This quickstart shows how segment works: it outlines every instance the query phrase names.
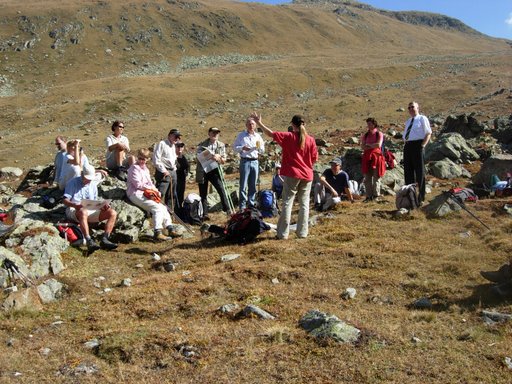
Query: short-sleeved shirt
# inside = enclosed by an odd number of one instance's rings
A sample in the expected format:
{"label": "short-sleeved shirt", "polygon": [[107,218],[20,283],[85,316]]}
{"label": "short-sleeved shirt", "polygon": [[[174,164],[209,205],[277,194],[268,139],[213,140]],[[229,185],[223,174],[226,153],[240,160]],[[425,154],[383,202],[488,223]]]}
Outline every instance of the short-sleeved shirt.
{"label": "short-sleeved shirt", "polygon": [[69,199],[72,203],[76,204],[80,204],[83,199],[96,200],[98,199],[98,181],[92,181],[88,184],[84,185],[80,176],[71,179],[67,184],[64,193],[64,198]]}
{"label": "short-sleeved shirt", "polygon": [[62,191],[66,188],[67,184],[71,179],[80,175],[83,168],[88,166],[89,162],[87,156],[83,154],[81,157],[81,167],[77,165],[71,163],[68,161],[73,160],[73,156],[69,154],[66,154],[66,158],[63,161],[58,181],[59,187]]}
{"label": "short-sleeved shirt", "polygon": [[295,132],[273,132],[273,140],[279,144],[282,148],[281,175],[309,181],[313,180],[313,166],[318,158],[318,154],[316,144],[314,138],[310,135],[307,136],[304,148],[300,149],[299,138],[299,134]]}
{"label": "short-sleeved shirt", "polygon": [[[340,195],[345,193],[345,188],[349,188],[349,178],[348,174],[344,171],[340,171],[340,174],[334,175],[331,169],[326,169],[322,175],[326,179],[327,183],[333,187],[336,192]],[[326,193],[330,193],[330,191],[326,190]]]}
{"label": "short-sleeved shirt", "polygon": [[[407,141],[412,141],[423,140],[427,134],[431,134],[432,132],[429,121],[427,117],[423,115],[418,115],[414,117],[414,121],[411,128]],[[402,136],[404,140],[409,126],[411,122],[412,117],[407,120],[405,125],[405,129]]]}
{"label": "short-sleeved shirt", "polygon": [[123,135],[118,136],[117,138],[114,134],[110,135],[106,138],[106,148],[107,146],[106,157],[107,162],[108,164],[111,160],[111,159],[115,158],[115,151],[109,151],[108,148],[112,145],[117,144],[121,144],[126,145],[128,153],[130,150],[129,141],[127,137]]}

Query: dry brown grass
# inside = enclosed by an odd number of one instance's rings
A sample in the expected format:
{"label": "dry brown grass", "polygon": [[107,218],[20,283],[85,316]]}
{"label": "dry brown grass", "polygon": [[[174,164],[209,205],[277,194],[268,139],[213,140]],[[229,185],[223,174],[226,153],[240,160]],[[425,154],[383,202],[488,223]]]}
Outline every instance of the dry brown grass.
{"label": "dry brown grass", "polygon": [[[341,382],[508,382],[509,372],[501,365],[505,356],[510,356],[511,323],[489,327],[483,324],[478,310],[488,308],[509,313],[510,302],[493,300],[478,270],[496,268],[509,258],[512,218],[487,210],[488,200],[469,207],[494,229],[487,231],[463,211],[445,219],[427,220],[422,212],[414,212],[410,221],[389,220],[371,216],[375,209],[389,210],[394,207],[390,198],[385,204],[345,204],[336,213],[336,219],[322,219],[306,240],[276,241],[271,233],[264,234],[254,243],[241,247],[210,239],[179,240],[173,245],[142,243],[127,245],[112,253],[97,252],[87,259],[71,252],[65,260],[68,268],[58,277],[68,285],[68,295],[57,303],[46,306],[43,313],[5,313],[0,319],[1,339],[16,338],[12,348],[0,343],[1,378],[10,381],[15,370],[23,373],[16,381],[27,382],[74,381],[69,377],[55,377],[56,371],[65,364],[94,363],[100,368],[100,374],[80,378],[80,382],[222,382],[285,383],[308,382],[320,383]],[[298,319],[307,311],[316,308],[333,314],[363,329],[363,338],[356,347],[333,343],[317,343],[298,327]],[[217,314],[216,309],[226,303],[255,304],[276,315],[278,320],[238,319]],[[175,272],[168,273],[152,270],[150,260],[152,251],[176,262],[180,268]],[[433,310],[416,310],[409,307],[414,300],[427,296],[433,303]],[[346,287],[355,287],[358,293],[354,300],[346,301],[339,297]],[[241,252],[241,258],[228,263],[218,263],[220,255]],[[102,342],[96,351],[87,350],[82,344],[95,337]],[[191,345],[195,355],[187,358],[182,353],[184,345]],[[133,280],[132,287],[116,287],[126,276]],[[106,277],[100,289],[92,285],[98,276]],[[43,346],[52,349],[46,358],[38,352]],[[103,287],[113,287],[112,292],[99,294]],[[471,231],[470,238],[461,238],[459,233]],[[62,325],[50,325],[57,320],[63,320]],[[421,340],[418,344],[411,341],[413,336]],[[134,266],[139,263],[145,264],[141,270]],[[279,284],[272,284],[272,278],[278,278]]]}
{"label": "dry brown grass", "polygon": [[[421,212],[415,212],[409,220],[389,220],[373,216],[373,211],[394,209],[390,199],[383,205],[343,204],[336,217],[313,228],[308,240],[277,241],[265,233],[255,243],[242,247],[196,238],[169,245],[144,242],[123,246],[114,253],[98,252],[86,259],[73,250],[65,256],[66,270],[57,277],[68,285],[68,295],[40,313],[18,312],[0,315],[0,382],[257,383],[366,383],[389,382],[420,383],[510,383],[510,373],[503,365],[504,356],[510,356],[512,325],[484,326],[478,311],[484,307],[510,313],[510,302],[493,301],[478,270],[496,268],[510,257],[512,220],[501,212],[503,200],[482,201],[471,207],[492,229],[488,232],[464,212],[439,220],[427,220]],[[157,0],[143,10],[142,2],[28,2],[3,1],[1,39],[21,34],[16,21],[20,14],[42,18],[41,40],[33,50],[1,52],[0,70],[13,81],[17,96],[0,98],[0,166],[30,166],[51,162],[54,152],[53,137],[60,133],[83,139],[88,156],[101,159],[110,125],[106,120],[123,119],[133,148],[146,147],[163,137],[170,128],[180,127],[187,143],[195,144],[204,138],[207,127],[216,125],[222,128],[222,140],[231,144],[249,112],[256,107],[271,127],[283,130],[294,113],[306,114],[309,131],[334,143],[336,154],[349,136],[361,133],[365,117],[374,116],[384,125],[402,125],[406,115],[396,110],[416,98],[427,115],[474,112],[480,121],[511,113],[512,100],[507,92],[488,99],[474,100],[511,85],[511,48],[505,41],[409,25],[361,10],[358,20],[335,17],[330,11],[299,6],[275,7],[219,1],[204,1],[202,11],[187,12]],[[128,44],[119,28],[122,14],[131,32],[158,24],[167,36],[180,27],[169,27],[166,14],[188,32],[193,23],[213,31],[211,16],[233,11],[251,33],[251,38],[217,36],[214,44],[201,48],[186,38],[180,51],[175,40],[154,41],[147,46]],[[174,68],[183,56],[220,55],[234,52],[259,55],[279,55],[273,60],[131,78],[118,76],[133,67],[130,61],[157,63],[165,58]],[[298,328],[298,319],[313,307],[333,314],[363,329],[362,341],[355,347],[314,341]],[[53,50],[48,33],[50,16],[57,16],[57,27],[77,19],[87,30],[79,45]],[[278,316],[275,322],[219,316],[215,309],[226,303],[253,303]],[[76,367],[81,362],[97,364],[101,372],[91,376],[55,376],[61,367]],[[177,272],[167,273],[150,268],[152,251],[179,263]],[[435,307],[424,312],[408,308],[419,297],[430,297]],[[343,301],[339,295],[349,286],[359,291],[354,301]],[[217,263],[221,255],[241,252],[241,258],[229,263]],[[96,337],[103,343],[96,351],[87,350],[83,344]],[[134,281],[130,288],[115,287],[126,276]],[[100,31],[107,24],[115,26],[112,36]],[[101,289],[93,283],[98,276],[106,277]],[[185,345],[196,355],[185,358]],[[47,357],[39,352],[45,347],[52,349]],[[114,287],[112,292],[100,294],[103,287]],[[459,233],[471,231],[470,238],[461,238]],[[15,338],[13,347],[5,345],[8,338]]]}

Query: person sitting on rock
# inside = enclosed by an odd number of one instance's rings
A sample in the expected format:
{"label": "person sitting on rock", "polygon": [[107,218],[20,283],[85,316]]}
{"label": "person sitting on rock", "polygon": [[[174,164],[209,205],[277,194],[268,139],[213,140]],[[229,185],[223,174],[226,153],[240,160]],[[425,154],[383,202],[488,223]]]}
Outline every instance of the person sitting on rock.
{"label": "person sitting on rock", "polygon": [[67,145],[66,141],[64,137],[59,135],[55,139],[55,144],[58,150],[54,160],[54,167],[53,182],[58,183],[62,169],[62,164],[67,161],[67,148],[66,150]]}
{"label": "person sitting on rock", "polygon": [[496,283],[491,289],[492,292],[499,297],[503,298],[508,297],[512,297],[512,258],[508,264],[503,265],[496,271],[481,271],[480,273],[482,277],[491,282]]}
{"label": "person sitting on rock", "polygon": [[151,155],[149,149],[140,149],[137,153],[137,161],[128,169],[127,186],[127,196],[132,203],[151,214],[154,233],[154,240],[159,241],[171,240],[171,237],[165,236],[162,232],[164,227],[168,230],[168,235],[174,237],[178,236],[173,227],[171,216],[166,206],[161,201],[161,194],[153,183],[151,177],[149,170],[146,164],[149,160]]}
{"label": "person sitting on rock", "polygon": [[272,179],[272,191],[276,194],[276,198],[279,200],[281,199],[283,188],[283,184],[284,180],[280,173],[281,168],[281,164],[276,162],[275,167],[275,174]]}
{"label": "person sitting on rock", "polygon": [[113,122],[111,129],[113,133],[106,138],[106,145],[107,149],[106,154],[106,167],[113,172],[115,176],[123,180],[127,180],[125,178],[126,174],[124,172],[135,162],[135,158],[129,154],[130,150],[129,141],[127,137],[123,135],[125,127],[123,122],[117,120]]}
{"label": "person sitting on rock", "polygon": [[98,175],[92,166],[88,165],[83,168],[80,176],[74,178],[69,181],[65,187],[63,204],[67,206],[66,213],[66,217],[70,220],[79,223],[85,238],[88,250],[91,253],[101,247],[91,238],[89,228],[89,223],[94,223],[101,222],[106,220],[105,231],[100,243],[103,248],[110,250],[116,249],[118,245],[108,240],[116,222],[117,215],[116,211],[107,204],[103,205],[100,209],[88,209],[82,205],[84,200],[98,200],[98,184],[102,181],[102,177],[98,177],[99,175],[106,176],[106,172],[102,171],[98,171]]}
{"label": "person sitting on rock", "polygon": [[62,163],[60,172],[59,177],[57,181],[61,191],[64,191],[68,182],[75,177],[79,177],[83,168],[89,166],[89,162],[87,156],[83,153],[83,149],[80,145],[80,140],[78,139],[67,141],[66,148],[67,152],[66,157]]}
{"label": "person sitting on rock", "polygon": [[320,181],[314,185],[314,195],[315,209],[319,211],[324,211],[329,209],[341,201],[342,197],[350,200],[353,204],[354,200],[349,185],[349,177],[347,173],[342,170],[342,162],[340,158],[336,158],[330,161],[330,168],[325,170],[320,177]]}

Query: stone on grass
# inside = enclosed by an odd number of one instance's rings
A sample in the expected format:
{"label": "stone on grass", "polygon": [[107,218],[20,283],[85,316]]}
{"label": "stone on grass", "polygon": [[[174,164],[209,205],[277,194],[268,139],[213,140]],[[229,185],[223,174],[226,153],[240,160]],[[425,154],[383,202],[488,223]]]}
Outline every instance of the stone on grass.
{"label": "stone on grass", "polygon": [[39,311],[43,309],[42,304],[36,289],[31,288],[27,288],[16,292],[11,292],[1,306],[2,310],[7,311],[16,310]]}
{"label": "stone on grass", "polygon": [[20,177],[23,173],[23,170],[19,168],[15,167],[2,167],[4,168],[0,168],[0,177],[11,178],[16,178]]}
{"label": "stone on grass", "polygon": [[50,279],[37,286],[37,290],[42,303],[46,304],[47,303],[53,302],[57,300],[62,296],[62,292],[64,285],[58,281],[54,279]]}
{"label": "stone on grass", "polygon": [[352,288],[350,287],[346,289],[345,290],[341,295],[341,298],[345,300],[355,299],[356,293],[357,293],[355,288]]}
{"label": "stone on grass", "polygon": [[485,322],[491,321],[492,322],[498,322],[503,323],[512,320],[512,314],[509,314],[492,311],[483,310],[481,313],[483,318]]}
{"label": "stone on grass", "polygon": [[227,254],[222,256],[221,256],[220,260],[221,262],[225,262],[232,261],[240,257],[242,255],[238,254]]}
{"label": "stone on grass", "polygon": [[319,340],[331,339],[337,342],[344,343],[355,343],[359,338],[361,331],[358,329],[344,322],[337,317],[333,315],[321,312],[317,310],[309,310],[299,321],[299,326],[308,332],[312,336]]}
{"label": "stone on grass", "polygon": [[412,307],[416,309],[431,309],[432,307],[432,302],[427,298],[426,297],[418,299],[412,303]]}
{"label": "stone on grass", "polygon": [[241,311],[236,315],[239,317],[250,317],[254,315],[255,316],[265,320],[274,320],[276,317],[255,305],[251,304],[249,304]]}
{"label": "stone on grass", "polygon": [[239,305],[235,303],[230,303],[232,304],[227,304],[223,305],[217,309],[218,312],[224,314],[229,314],[233,313],[239,309]]}

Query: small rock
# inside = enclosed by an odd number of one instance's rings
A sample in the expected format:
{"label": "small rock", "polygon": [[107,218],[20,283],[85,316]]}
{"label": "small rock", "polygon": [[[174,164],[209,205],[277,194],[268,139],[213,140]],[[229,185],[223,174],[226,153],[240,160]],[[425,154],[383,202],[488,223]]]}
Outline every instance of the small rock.
{"label": "small rock", "polygon": [[161,258],[157,253],[153,253],[152,256],[152,260],[155,261],[160,261],[161,259]]}
{"label": "small rock", "polygon": [[225,255],[224,255],[220,258],[221,262],[226,262],[234,260],[240,257],[242,255],[238,254],[227,254]]}
{"label": "small rock", "polygon": [[176,270],[176,264],[170,261],[166,261],[168,262],[163,263],[163,267],[166,272],[171,272]]}
{"label": "small rock", "polygon": [[51,350],[51,349],[47,347],[42,347],[44,348],[39,349],[39,353],[44,356],[48,356],[50,354]]}
{"label": "small rock", "polygon": [[10,347],[14,346],[15,340],[14,338],[10,338],[6,341],[6,345],[9,347]]}
{"label": "small rock", "polygon": [[130,287],[132,284],[132,282],[130,278],[126,278],[121,281],[120,286],[126,287]]}
{"label": "small rock", "polygon": [[459,237],[462,238],[469,238],[471,235],[471,231],[469,231],[465,232],[459,233]]}
{"label": "small rock", "polygon": [[432,302],[427,298],[420,298],[413,303],[412,306],[417,309],[431,309],[432,307]]}
{"label": "small rock", "polygon": [[512,358],[507,356],[507,357],[504,358],[504,363],[505,367],[506,367],[511,370],[512,370]]}
{"label": "small rock", "polygon": [[223,314],[227,314],[232,313],[239,309],[239,308],[238,304],[234,303],[232,304],[227,304],[223,305],[217,309],[217,311]]}
{"label": "small rock", "polygon": [[276,317],[258,307],[254,305],[250,304],[249,304],[239,313],[236,315],[239,317],[250,317],[251,315],[255,315],[260,318],[262,319],[269,320],[274,320],[275,318]]}
{"label": "small rock", "polygon": [[354,299],[356,295],[356,289],[354,288],[348,288],[341,294],[341,298],[345,300]]}
{"label": "small rock", "polygon": [[61,325],[65,322],[61,320],[57,320],[59,321],[56,321],[50,324],[53,326],[56,326]]}
{"label": "small rock", "polygon": [[135,267],[136,268],[140,269],[145,267],[144,266],[143,264],[136,264]]}
{"label": "small rock", "polygon": [[414,344],[418,344],[422,342],[422,340],[415,336],[414,335],[411,339],[411,340]]}
{"label": "small rock", "polygon": [[97,348],[100,344],[99,340],[97,339],[93,339],[84,343],[84,347],[88,349],[92,349]]}
{"label": "small rock", "polygon": [[272,284],[278,284],[281,282],[277,279],[279,278],[274,278],[271,280]]}
{"label": "small rock", "polygon": [[103,289],[104,294],[105,293],[108,293],[112,291],[112,288],[107,287]]}

